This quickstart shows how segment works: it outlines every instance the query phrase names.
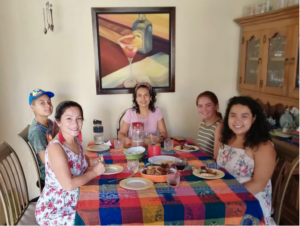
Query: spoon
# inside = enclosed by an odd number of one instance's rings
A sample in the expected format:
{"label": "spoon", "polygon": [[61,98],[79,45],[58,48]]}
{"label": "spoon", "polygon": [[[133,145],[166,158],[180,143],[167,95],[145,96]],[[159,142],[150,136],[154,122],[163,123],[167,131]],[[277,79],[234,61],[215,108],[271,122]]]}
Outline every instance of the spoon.
{"label": "spoon", "polygon": [[53,32],[54,27],[53,22],[52,10],[51,6],[52,8],[52,4],[50,4],[50,8],[51,22],[50,28]]}
{"label": "spoon", "polygon": [[47,2],[46,5],[47,6],[46,10],[47,18],[48,28],[47,29],[51,28],[50,27],[49,19],[50,21],[49,16],[50,18],[49,8],[49,2]]}
{"label": "spoon", "polygon": [[48,33],[47,32],[46,26],[45,23],[45,9],[43,9],[44,23],[44,34]]}

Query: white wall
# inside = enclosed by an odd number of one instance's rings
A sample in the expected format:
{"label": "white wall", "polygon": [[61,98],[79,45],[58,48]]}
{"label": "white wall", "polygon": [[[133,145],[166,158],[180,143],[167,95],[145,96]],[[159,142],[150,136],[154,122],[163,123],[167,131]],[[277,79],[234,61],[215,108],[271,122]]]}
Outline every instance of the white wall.
{"label": "white wall", "polygon": [[237,79],[240,36],[240,28],[233,22],[234,18],[241,17],[244,6],[250,4],[253,0],[172,0],[153,0],[149,1],[135,0],[112,0],[108,1],[92,0],[87,1],[77,0],[52,0],[54,7],[54,32],[48,31],[47,35],[43,34],[43,20],[42,9],[46,1],[36,0],[19,1],[15,0],[0,0],[0,141],[6,140],[17,152],[20,157],[26,173],[30,198],[38,196],[38,190],[35,185],[36,179],[33,168],[33,163],[23,149],[24,145],[16,135],[33,119],[33,115],[28,105],[28,96],[30,91],[35,88],[54,91],[55,95],[53,102],[54,108],[62,100],[70,99],[78,102],[83,106],[85,119],[83,131],[84,147],[92,137],[92,119],[103,119],[106,139],[116,137],[116,120],[121,111],[131,106],[131,95],[95,95],[94,50],[92,32],[91,7],[176,6],[176,93],[159,93],[157,104],[163,109],[167,128],[170,136],[184,136],[196,140],[196,129],[199,118],[195,104],[195,99],[200,92],[210,90],[216,93],[220,102],[221,112],[224,112],[227,100],[232,96],[237,95]]}

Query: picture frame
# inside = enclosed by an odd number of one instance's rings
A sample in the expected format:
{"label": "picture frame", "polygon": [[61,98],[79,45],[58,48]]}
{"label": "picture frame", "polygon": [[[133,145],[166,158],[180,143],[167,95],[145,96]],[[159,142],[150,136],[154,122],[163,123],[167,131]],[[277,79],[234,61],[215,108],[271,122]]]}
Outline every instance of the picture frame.
{"label": "picture frame", "polygon": [[97,95],[110,94],[121,94],[132,93],[136,84],[142,82],[148,82],[158,92],[175,92],[175,27],[176,7],[113,7],[109,8],[91,8],[95,63],[95,73],[96,91]]}

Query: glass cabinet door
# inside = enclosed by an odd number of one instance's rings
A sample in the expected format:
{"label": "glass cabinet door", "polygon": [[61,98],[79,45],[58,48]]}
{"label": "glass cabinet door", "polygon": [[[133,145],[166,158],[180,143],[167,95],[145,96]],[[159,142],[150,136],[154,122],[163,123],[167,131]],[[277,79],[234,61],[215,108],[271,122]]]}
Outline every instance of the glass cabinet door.
{"label": "glass cabinet door", "polygon": [[268,62],[267,75],[267,84],[265,84],[269,87],[283,87],[284,76],[285,70],[286,48],[286,37],[282,36],[278,33],[274,36],[274,37],[270,39],[269,46]]}
{"label": "glass cabinet door", "polygon": [[288,92],[288,96],[294,98],[299,98],[299,27],[297,24],[296,26],[292,26],[291,28],[293,31],[293,36],[291,49],[290,53],[291,51],[289,62],[289,75]]}
{"label": "glass cabinet door", "polygon": [[265,62],[263,62],[263,68],[262,73],[263,77],[260,82],[260,87],[262,92],[271,94],[280,95],[286,95],[287,88],[288,68],[288,57],[289,51],[288,53],[288,48],[291,43],[290,37],[288,37],[287,27],[282,28],[269,30],[267,34],[263,37],[264,41],[264,50],[263,59],[265,59]]}
{"label": "glass cabinet door", "polygon": [[252,39],[247,42],[246,53],[246,58],[245,77],[245,83],[253,84],[257,84],[258,65],[259,57],[260,43],[260,39],[257,39],[259,38],[253,36]]}
{"label": "glass cabinet door", "polygon": [[254,32],[250,33],[246,32],[243,34],[242,49],[242,61],[240,80],[240,88],[245,89],[256,91],[258,91],[259,87],[260,67],[261,57],[260,59],[261,53],[261,36],[260,32]]}

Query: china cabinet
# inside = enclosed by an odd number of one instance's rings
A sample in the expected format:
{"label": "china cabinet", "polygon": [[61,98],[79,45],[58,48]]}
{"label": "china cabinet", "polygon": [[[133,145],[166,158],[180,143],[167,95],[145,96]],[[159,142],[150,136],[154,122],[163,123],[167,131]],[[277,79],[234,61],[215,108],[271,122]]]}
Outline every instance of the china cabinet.
{"label": "china cabinet", "polygon": [[[279,122],[280,117],[287,107],[291,108],[293,106],[299,108],[299,5],[293,6],[256,15],[235,19],[235,22],[241,26],[241,39],[240,68],[238,77],[240,94],[250,96],[256,100],[264,109],[268,117],[271,116]],[[281,173],[277,174],[276,168],[271,179],[278,177],[283,181],[284,176],[288,178],[286,182],[288,186],[282,203],[279,210],[281,217],[280,219],[282,224],[298,224],[299,220],[299,216],[298,212],[299,208],[299,178],[299,166],[297,166],[291,178]],[[299,147],[274,137],[272,139],[277,155],[282,152],[284,156],[297,156],[295,162],[299,157]],[[280,199],[280,195],[274,194],[274,203]],[[290,165],[286,164],[284,169],[289,169]]]}
{"label": "china cabinet", "polygon": [[294,106],[299,107],[299,17],[299,5],[293,6],[256,15],[235,19],[235,22],[241,26],[241,47],[239,81],[239,90],[242,95],[247,95],[258,98],[264,102],[268,102],[272,105],[279,103],[283,103],[289,106]]}

